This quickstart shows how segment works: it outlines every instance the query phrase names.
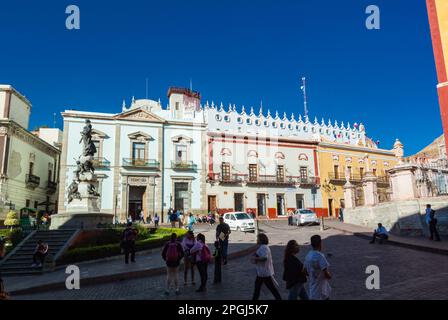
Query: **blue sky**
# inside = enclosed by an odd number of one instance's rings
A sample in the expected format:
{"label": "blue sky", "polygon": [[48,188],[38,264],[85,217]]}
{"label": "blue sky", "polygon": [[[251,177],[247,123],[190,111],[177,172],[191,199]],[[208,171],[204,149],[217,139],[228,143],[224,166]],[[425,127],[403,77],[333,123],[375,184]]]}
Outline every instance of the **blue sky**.
{"label": "blue sky", "polygon": [[[308,77],[309,116],[348,122],[364,122],[368,136],[381,141],[382,148],[391,148],[396,137],[404,143],[406,155],[417,152],[442,133],[436,87],[437,81],[425,1],[377,0],[307,1],[303,0],[211,1],[194,0],[150,1],[19,1],[2,2],[0,13],[0,61],[0,83],[11,84],[33,102],[31,128],[42,124],[52,125],[54,112],[58,112],[58,126],[62,125],[60,112],[68,108],[119,113],[123,97],[129,102],[132,96],[145,98],[145,78],[149,78],[149,97],[167,102],[166,92],[169,86],[188,86],[191,77],[194,88],[202,93],[203,100],[258,107],[262,99],[264,107],[272,111],[302,113],[303,105],[299,82],[301,75]],[[70,4],[78,5],[81,12],[81,30],[71,32],[65,28],[65,7]],[[380,7],[381,13],[381,30],[368,31],[365,27],[365,8],[372,3]]]}

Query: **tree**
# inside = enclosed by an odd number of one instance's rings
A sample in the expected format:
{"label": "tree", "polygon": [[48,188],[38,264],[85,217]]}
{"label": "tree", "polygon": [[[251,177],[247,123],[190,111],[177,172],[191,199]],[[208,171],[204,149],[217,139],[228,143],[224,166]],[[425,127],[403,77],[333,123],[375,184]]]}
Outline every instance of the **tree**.
{"label": "tree", "polygon": [[12,211],[9,211],[4,222],[5,227],[6,226],[10,226],[12,231],[13,227],[17,226],[20,224],[19,221],[18,216],[16,212],[11,210]]}

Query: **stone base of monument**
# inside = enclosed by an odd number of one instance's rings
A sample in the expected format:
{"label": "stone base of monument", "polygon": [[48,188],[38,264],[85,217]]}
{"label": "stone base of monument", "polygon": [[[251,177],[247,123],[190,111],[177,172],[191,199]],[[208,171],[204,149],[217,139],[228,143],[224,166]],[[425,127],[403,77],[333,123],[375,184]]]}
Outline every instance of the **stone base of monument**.
{"label": "stone base of monument", "polygon": [[109,224],[113,223],[114,214],[100,213],[100,197],[95,195],[90,195],[88,192],[88,187],[90,183],[85,181],[81,181],[78,186],[78,190],[80,198],[74,199],[68,204],[65,212],[54,215],[51,218],[50,230],[61,229],[96,229],[98,224]]}
{"label": "stone base of monument", "polygon": [[80,212],[77,213],[73,212],[68,212],[64,213],[60,213],[51,217],[51,223],[50,228],[51,230],[62,229],[83,229],[87,230],[96,229],[99,224],[109,224],[113,223],[114,214],[109,214],[96,212],[92,213]]}

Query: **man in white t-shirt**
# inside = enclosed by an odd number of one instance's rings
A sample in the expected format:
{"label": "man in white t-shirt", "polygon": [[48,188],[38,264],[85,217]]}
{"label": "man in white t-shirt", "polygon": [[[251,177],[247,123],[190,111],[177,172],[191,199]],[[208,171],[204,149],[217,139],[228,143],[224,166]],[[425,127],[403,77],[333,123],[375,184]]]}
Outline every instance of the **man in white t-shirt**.
{"label": "man in white t-shirt", "polygon": [[330,265],[322,252],[322,240],[319,235],[315,235],[311,237],[311,243],[312,249],[306,256],[304,264],[306,269],[309,276],[309,296],[310,300],[329,300],[331,292],[331,287],[328,281],[331,279],[331,275],[328,270]]}

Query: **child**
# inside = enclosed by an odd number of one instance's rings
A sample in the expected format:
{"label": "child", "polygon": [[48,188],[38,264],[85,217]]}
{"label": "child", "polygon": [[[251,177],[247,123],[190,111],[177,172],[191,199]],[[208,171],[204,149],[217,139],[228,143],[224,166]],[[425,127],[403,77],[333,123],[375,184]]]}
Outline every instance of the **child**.
{"label": "child", "polygon": [[222,259],[222,255],[220,243],[219,241],[215,241],[214,246],[215,246],[215,250],[213,255],[214,257],[215,266],[214,273],[214,283],[216,284],[221,283],[221,275]]}

